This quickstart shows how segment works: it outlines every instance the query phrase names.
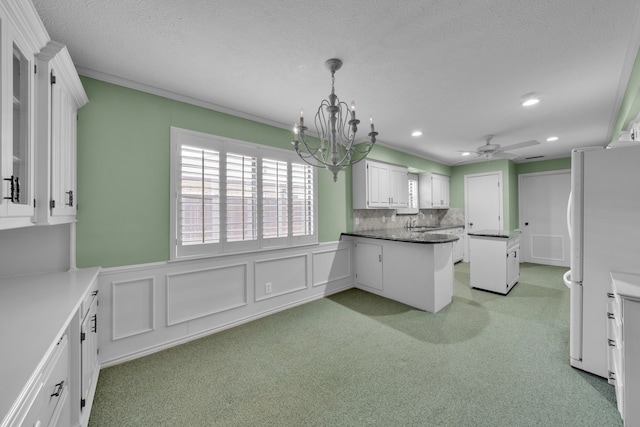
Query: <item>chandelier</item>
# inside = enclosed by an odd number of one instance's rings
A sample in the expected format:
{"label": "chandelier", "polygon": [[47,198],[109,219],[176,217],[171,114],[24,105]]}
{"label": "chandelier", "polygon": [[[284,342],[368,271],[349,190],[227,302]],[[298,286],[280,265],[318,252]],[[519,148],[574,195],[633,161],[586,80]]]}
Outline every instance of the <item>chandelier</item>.
{"label": "chandelier", "polygon": [[370,128],[369,139],[356,144],[355,139],[360,121],[356,117],[355,105],[353,101],[350,107],[344,102],[339,100],[334,90],[335,72],[341,68],[342,60],[333,58],[325,61],[325,67],[330,70],[332,79],[331,92],[328,98],[322,101],[315,116],[315,122],[318,138],[309,138],[306,134],[307,128],[304,124],[304,114],[301,109],[299,122],[294,124],[294,149],[303,161],[315,167],[325,167],[333,173],[333,182],[336,182],[338,172],[366,157],[375,143],[378,134],[375,130],[372,117],[370,120]]}

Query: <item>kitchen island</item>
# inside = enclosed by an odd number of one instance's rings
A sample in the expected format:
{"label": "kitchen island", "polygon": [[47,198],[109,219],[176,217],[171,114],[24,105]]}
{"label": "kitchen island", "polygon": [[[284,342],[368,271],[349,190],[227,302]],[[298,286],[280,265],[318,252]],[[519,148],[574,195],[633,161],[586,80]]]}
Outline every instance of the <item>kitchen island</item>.
{"label": "kitchen island", "polygon": [[506,295],[519,280],[519,231],[497,230],[468,231],[469,240],[470,282],[471,287],[498,293]]}
{"label": "kitchen island", "polygon": [[343,233],[341,239],[353,239],[355,256],[356,287],[363,290],[397,301],[428,312],[436,313],[451,302],[453,291],[453,262],[452,255],[453,243],[459,238],[451,234],[434,234],[432,228],[409,228],[407,229],[394,229],[372,230]]}

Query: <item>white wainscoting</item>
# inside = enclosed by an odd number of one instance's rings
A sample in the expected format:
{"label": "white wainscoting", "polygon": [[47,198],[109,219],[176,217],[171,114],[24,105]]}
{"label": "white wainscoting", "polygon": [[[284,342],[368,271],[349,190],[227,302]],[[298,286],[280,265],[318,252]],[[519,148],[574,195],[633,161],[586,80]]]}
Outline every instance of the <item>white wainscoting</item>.
{"label": "white wainscoting", "polygon": [[104,367],[140,357],[301,304],[353,287],[352,254],[352,240],[310,246],[196,260],[165,262],[103,269],[98,278],[100,291],[99,322],[103,329],[99,335],[100,363]]}

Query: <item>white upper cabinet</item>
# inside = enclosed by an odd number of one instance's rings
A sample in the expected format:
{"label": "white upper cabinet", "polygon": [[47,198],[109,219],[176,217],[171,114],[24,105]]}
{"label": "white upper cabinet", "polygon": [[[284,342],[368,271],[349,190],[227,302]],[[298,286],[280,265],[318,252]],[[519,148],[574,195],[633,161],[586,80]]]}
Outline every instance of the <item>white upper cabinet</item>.
{"label": "white upper cabinet", "polygon": [[8,0],[0,2],[0,89],[2,93],[0,108],[0,134],[1,140],[0,161],[0,173],[2,180],[0,187],[0,229],[20,227],[32,224],[32,218],[34,214],[35,192],[34,146],[35,142],[34,126],[35,92],[35,55],[47,41],[47,34],[30,2]]}
{"label": "white upper cabinet", "polygon": [[406,208],[408,205],[408,170],[406,167],[390,165],[389,180],[391,188],[390,197],[390,208]]}
{"label": "white upper cabinet", "polygon": [[36,208],[36,221],[41,224],[55,224],[75,221],[77,201],[76,180],[76,144],[77,110],[88,102],[87,98],[66,47],[56,42],[50,41],[36,56],[36,62],[39,70],[36,83],[37,91],[36,131],[37,155],[37,186],[38,194]]}
{"label": "white upper cabinet", "polygon": [[449,208],[450,195],[449,182],[449,178],[448,176],[431,173],[425,173],[419,175],[419,205],[421,209],[444,209]]}
{"label": "white upper cabinet", "polygon": [[0,106],[0,229],[16,228],[39,224],[52,224],[75,221],[76,191],[75,187],[76,165],[76,111],[88,101],[66,47],[51,41],[31,1],[18,0],[1,0],[0,5],[0,90],[2,94]]}
{"label": "white upper cabinet", "polygon": [[370,160],[366,160],[352,165],[353,198],[353,209],[368,209],[391,208],[406,207],[408,203],[408,184],[407,177],[408,171],[406,167],[398,166]]}

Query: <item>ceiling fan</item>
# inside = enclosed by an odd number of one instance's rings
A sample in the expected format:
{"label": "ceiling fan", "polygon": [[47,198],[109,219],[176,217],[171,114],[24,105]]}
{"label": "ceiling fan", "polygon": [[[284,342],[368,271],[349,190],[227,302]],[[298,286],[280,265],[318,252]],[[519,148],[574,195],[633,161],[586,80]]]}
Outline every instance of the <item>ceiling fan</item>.
{"label": "ceiling fan", "polygon": [[[488,135],[483,138],[485,138],[486,144],[479,147],[474,151],[469,152],[474,153],[477,155],[473,157],[453,164],[457,164],[472,161],[479,157],[484,157],[488,160],[494,158],[514,159],[520,156],[520,155],[508,152],[505,150],[514,150],[540,144],[538,140],[529,140],[503,147],[498,144],[492,144],[491,141],[495,135]],[[463,151],[468,153],[469,151]]]}

